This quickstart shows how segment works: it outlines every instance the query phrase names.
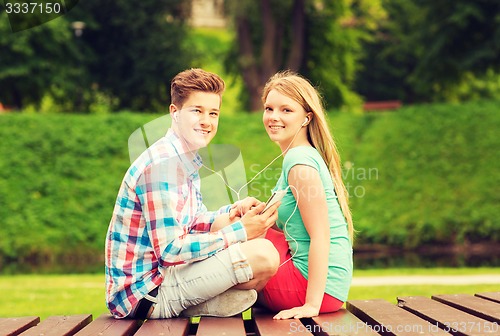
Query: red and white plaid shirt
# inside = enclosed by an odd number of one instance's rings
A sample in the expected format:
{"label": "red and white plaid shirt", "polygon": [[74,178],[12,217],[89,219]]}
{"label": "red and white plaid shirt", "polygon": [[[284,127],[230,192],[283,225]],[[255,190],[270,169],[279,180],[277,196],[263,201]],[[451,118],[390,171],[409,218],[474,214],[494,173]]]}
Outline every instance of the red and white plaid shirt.
{"label": "red and white plaid shirt", "polygon": [[125,175],[118,194],[106,241],[106,299],[109,310],[116,318],[123,318],[130,313],[134,305],[153,289],[162,283],[166,267],[178,264],[194,262],[205,259],[235,243],[248,240],[242,222],[237,222],[217,232],[210,232],[210,227],[217,215],[229,212],[230,206],[226,206],[214,212],[208,212],[202,201],[198,171],[202,163],[199,154],[187,153],[180,138],[170,129],[166,135],[145,151],[131,166]]}

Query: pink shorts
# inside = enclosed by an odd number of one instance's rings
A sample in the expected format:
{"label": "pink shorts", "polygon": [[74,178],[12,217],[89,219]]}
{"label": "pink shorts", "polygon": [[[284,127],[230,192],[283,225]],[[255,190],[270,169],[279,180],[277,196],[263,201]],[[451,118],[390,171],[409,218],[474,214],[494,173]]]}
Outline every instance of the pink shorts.
{"label": "pink shorts", "polygon": [[[277,312],[283,310],[304,305],[305,301],[308,282],[301,273],[295,266],[291,259],[279,268],[277,272],[268,282],[261,293],[262,300],[266,307],[273,311]],[[270,240],[279,252],[280,258],[280,264],[289,259],[291,256],[288,244],[283,233],[270,228],[266,235],[266,239]],[[320,310],[320,313],[334,312],[340,309],[344,303],[332,296],[325,293]]]}

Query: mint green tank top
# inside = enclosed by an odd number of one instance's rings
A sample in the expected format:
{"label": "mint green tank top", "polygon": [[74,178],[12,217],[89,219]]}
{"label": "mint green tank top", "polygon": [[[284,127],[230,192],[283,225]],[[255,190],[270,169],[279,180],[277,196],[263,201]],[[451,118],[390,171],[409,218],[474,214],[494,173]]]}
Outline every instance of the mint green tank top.
{"label": "mint green tank top", "polygon": [[[283,230],[291,251],[293,263],[306,279],[308,279],[308,259],[310,239],[301,217],[298,207],[291,217],[296,205],[296,201],[288,184],[288,176],[290,169],[296,165],[306,165],[318,170],[326,194],[328,209],[328,216],[330,228],[330,237],[329,268],[325,292],[330,295],[344,302],[347,300],[349,290],[352,278],[353,265],[352,254],[352,244],[349,237],[346,219],[343,215],[335,192],[333,182],[328,168],[320,154],[315,148],[307,146],[299,146],[289,150],[284,158],[281,175],[274,190],[288,189],[278,210],[278,217],[277,226]],[[286,221],[286,229],[283,228]]]}

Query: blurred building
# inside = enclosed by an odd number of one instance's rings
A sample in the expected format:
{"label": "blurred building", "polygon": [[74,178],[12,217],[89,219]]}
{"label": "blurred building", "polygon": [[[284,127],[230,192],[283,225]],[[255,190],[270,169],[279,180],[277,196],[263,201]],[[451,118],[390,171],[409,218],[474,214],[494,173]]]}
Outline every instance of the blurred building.
{"label": "blurred building", "polygon": [[226,20],[224,12],[224,0],[192,0],[192,3],[190,23],[193,27],[214,27],[218,28],[225,27],[226,23]]}

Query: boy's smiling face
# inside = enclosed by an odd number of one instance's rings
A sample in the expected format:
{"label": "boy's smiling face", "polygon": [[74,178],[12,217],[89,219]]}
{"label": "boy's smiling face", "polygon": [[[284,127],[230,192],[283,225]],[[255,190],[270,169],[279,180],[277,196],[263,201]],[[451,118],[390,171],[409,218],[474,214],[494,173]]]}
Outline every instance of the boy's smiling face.
{"label": "boy's smiling face", "polygon": [[180,108],[172,103],[170,106],[170,110],[173,120],[172,126],[174,130],[185,142],[191,151],[197,150],[207,146],[214,137],[217,132],[221,102],[221,96],[215,93],[199,91],[192,92]]}

